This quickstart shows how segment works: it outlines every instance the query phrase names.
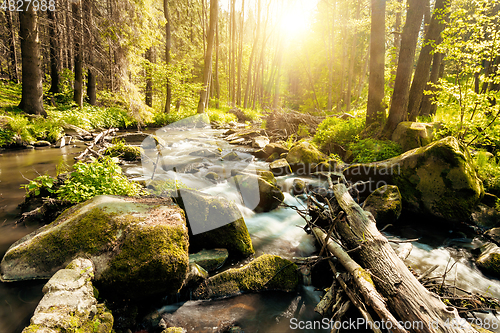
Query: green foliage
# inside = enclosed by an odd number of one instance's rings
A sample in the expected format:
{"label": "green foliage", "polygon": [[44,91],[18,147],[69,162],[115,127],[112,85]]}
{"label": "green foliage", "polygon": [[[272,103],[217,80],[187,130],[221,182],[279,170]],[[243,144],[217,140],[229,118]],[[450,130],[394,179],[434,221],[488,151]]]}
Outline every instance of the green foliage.
{"label": "green foliage", "polygon": [[310,135],[310,133],[307,125],[301,124],[299,124],[297,131],[297,135],[300,137],[309,137]]}
{"label": "green foliage", "polygon": [[216,121],[220,123],[228,123],[232,121],[237,121],[237,117],[234,114],[225,112],[224,110],[214,109],[208,109],[207,113],[211,122]]}
{"label": "green foliage", "polygon": [[25,142],[32,143],[39,140],[45,140],[53,142],[60,138],[63,130],[60,122],[56,119],[51,118],[35,117],[29,118],[21,114],[11,114],[8,124],[12,132],[20,136]]}
{"label": "green foliage", "polygon": [[46,190],[50,193],[54,193],[53,186],[54,186],[55,178],[52,177],[46,174],[47,175],[41,175],[32,180],[27,184],[23,184],[19,187],[26,190],[26,197],[28,197],[32,195],[36,196],[40,195],[42,189]]}
{"label": "green foliage", "polygon": [[489,192],[499,196],[500,192],[500,166],[497,161],[495,157],[491,156],[491,154],[483,151],[479,151],[474,157],[474,161],[477,172],[479,177],[483,182],[484,187],[486,192]]}
{"label": "green foliage", "polygon": [[2,147],[8,145],[13,142],[13,138],[15,134],[14,132],[8,129],[4,129],[0,128],[0,147]]}
{"label": "green foliage", "polygon": [[443,41],[436,50],[446,54],[445,60],[448,68],[448,75],[441,79],[437,85],[437,97],[436,101],[439,108],[437,119],[446,122],[442,135],[453,135],[465,142],[483,146],[491,145],[491,138],[496,136],[500,129],[491,129],[498,126],[496,120],[500,113],[500,104],[493,102],[500,98],[500,93],[491,88],[494,84],[498,84],[500,79],[498,71],[491,71],[486,67],[500,55],[500,44],[497,37],[500,32],[500,28],[497,22],[500,18],[499,11],[494,9],[495,3],[488,0],[474,0],[466,4],[460,2],[450,11],[449,22],[443,33]]}
{"label": "green foliage", "polygon": [[352,143],[349,146],[350,151],[352,151],[353,155],[353,162],[363,163],[367,163],[385,160],[392,157],[400,155],[403,151],[400,145],[392,141],[388,140],[376,140],[371,138],[367,138]]}
{"label": "green foliage", "polygon": [[129,116],[127,111],[124,109],[116,106],[112,107],[101,107],[86,105],[81,109],[77,108],[73,108],[65,110],[57,109],[48,109],[47,112],[49,117],[62,124],[70,124],[89,130],[97,128],[109,128],[113,127],[124,128],[130,127],[138,123],[133,118]]}
{"label": "green foliage", "polygon": [[121,169],[114,159],[107,157],[100,160],[92,158],[92,162],[88,163],[79,162],[73,166],[74,170],[71,174],[70,178],[63,183],[57,191],[58,199],[67,200],[74,203],[82,202],[98,195],[118,195],[135,196],[141,194],[141,188],[139,184],[131,182],[121,173]]}
{"label": "green foliage", "polygon": [[336,117],[329,117],[322,122],[319,126],[313,140],[323,151],[332,152],[335,145],[338,145],[346,147],[351,143],[359,140],[359,135],[364,127],[365,121],[365,117],[358,117],[347,120],[343,120]]}

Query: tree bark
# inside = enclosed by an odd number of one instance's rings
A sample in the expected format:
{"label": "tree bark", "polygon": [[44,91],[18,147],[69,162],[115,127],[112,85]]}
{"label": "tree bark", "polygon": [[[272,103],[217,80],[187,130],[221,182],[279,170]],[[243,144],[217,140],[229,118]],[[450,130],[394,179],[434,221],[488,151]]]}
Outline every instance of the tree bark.
{"label": "tree bark", "polygon": [[94,46],[93,11],[93,3],[89,0],[85,0],[85,10],[87,17],[86,21],[87,23],[87,30],[86,28],[87,36],[87,48],[88,60],[87,67],[88,65],[87,80],[87,94],[89,101],[89,105],[96,105],[96,74],[94,66]]}
{"label": "tree bark", "polygon": [[[456,309],[446,306],[437,295],[425,289],[397,255],[389,244],[387,240],[378,230],[373,216],[368,217],[361,207],[350,196],[344,184],[338,184],[333,187],[336,200],[340,206],[347,214],[347,223],[336,223],[336,229],[342,240],[344,246],[349,250],[359,248],[354,252],[358,261],[370,274],[377,289],[386,299],[390,309],[405,323],[415,323],[410,331],[417,333],[452,332],[470,333],[477,332],[466,322],[461,320]],[[463,328],[458,325],[445,325],[452,322],[463,323]]]}
{"label": "tree bark", "polygon": [[[346,112],[350,112],[351,107],[352,89],[353,82],[354,78],[354,66],[356,59],[356,45],[358,37],[358,33],[354,31],[352,36],[350,57],[348,77],[347,87],[346,100]],[[355,20],[359,20],[360,16],[360,0],[358,0],[356,9]]]}
{"label": "tree bark", "polygon": [[66,44],[67,50],[66,48],[67,54],[67,68],[72,71],[73,71],[73,67],[74,61],[72,37],[73,35],[73,17],[71,13],[71,8],[70,1],[67,1],[66,4],[65,8],[66,18]]}
{"label": "tree bark", "polygon": [[216,51],[215,69],[214,76],[214,84],[216,100],[216,108],[219,109],[220,107],[220,94],[219,71],[219,54],[220,42],[219,37],[220,39],[219,32],[219,20],[217,20],[216,25],[216,47],[215,45]]}
{"label": "tree bark", "polygon": [[[165,53],[165,57],[166,65],[169,66],[171,65],[171,45],[172,41],[171,32],[171,25],[169,12],[168,7],[168,0],[164,0],[164,16],[167,21],[166,26],[166,32]],[[168,114],[170,112],[172,100],[172,92],[170,80],[167,76],[166,95],[165,108],[164,112]]]}
{"label": "tree bark", "polygon": [[49,27],[50,49],[50,68],[51,82],[50,93],[55,94],[61,93],[60,92],[59,86],[60,82],[59,73],[61,69],[61,59],[58,34],[58,23],[56,17],[56,12],[48,10],[47,13],[49,20]]}
{"label": "tree bark", "polygon": [[243,51],[243,47],[244,25],[244,21],[245,17],[244,14],[245,4],[245,0],[242,0],[241,15],[240,29],[239,38],[240,36],[239,45],[239,50],[238,55],[239,53],[238,62],[238,83],[237,88],[236,105],[241,106],[242,99],[241,88],[242,84],[241,80],[242,76],[242,67]]}
{"label": "tree bark", "polygon": [[74,82],[74,100],[81,109],[83,106],[83,26],[82,15],[81,0],[77,0],[79,1],[72,2],[72,9],[74,20],[74,50],[75,58],[74,69],[75,67],[74,74],[75,77]]}
{"label": "tree bark", "polygon": [[248,68],[247,73],[247,79],[245,91],[244,102],[244,108],[247,108],[252,84],[252,68],[257,47],[260,33],[260,20],[261,4],[261,0],[258,0],[257,7],[257,15],[256,32],[254,40],[254,42],[250,56]]}
{"label": "tree bark", "polygon": [[146,72],[146,78],[145,99],[145,104],[150,107],[154,106],[153,105],[153,92],[152,65],[154,62],[154,52],[153,47],[151,47],[146,50],[145,57],[148,62]]}
{"label": "tree bark", "polygon": [[423,92],[429,79],[431,62],[433,57],[432,50],[440,43],[441,37],[441,33],[444,28],[443,20],[444,22],[443,12],[449,3],[449,0],[436,0],[433,14],[427,31],[422,49],[420,53],[415,72],[409,95],[408,109],[409,121],[415,121],[417,116],[420,114],[420,108],[423,96]]}
{"label": "tree bark", "polygon": [[444,54],[440,53],[435,53],[433,56],[433,61],[429,81],[426,86],[426,90],[432,92],[431,94],[425,94],[422,100],[420,114],[422,116],[428,116],[434,113],[436,108],[433,103],[435,96],[436,88],[432,85],[437,83],[440,76],[440,72],[442,61]]}
{"label": "tree bark", "polygon": [[197,113],[203,113],[206,107],[205,101],[207,98],[208,91],[208,87],[210,80],[210,76],[212,65],[212,60],[213,46],[215,31],[215,26],[218,19],[218,0],[210,0],[210,20],[208,38],[207,46],[207,50],[204,63],[203,80],[203,84],[202,88],[200,92],[200,99],[198,104]]}
{"label": "tree bark", "polygon": [[389,138],[399,123],[407,119],[407,115],[409,92],[410,85],[418,36],[422,21],[425,8],[426,0],[409,0],[409,7],[407,11],[406,23],[403,31],[401,43],[401,50],[399,56],[398,67],[395,82],[395,86],[388,118],[383,131],[383,136]]}
{"label": "tree bark", "polygon": [[366,127],[367,127],[374,123],[382,122],[385,118],[385,109],[382,104],[384,96],[384,83],[385,55],[385,12],[386,4],[385,0],[371,0],[372,13],[371,16],[371,29],[370,46],[369,85],[366,120]]}
{"label": "tree bark", "polygon": [[43,106],[43,91],[40,53],[38,35],[38,19],[37,14],[30,2],[24,1],[23,10],[19,12],[21,47],[22,69],[22,96],[19,106],[25,113],[47,116]]}
{"label": "tree bark", "polygon": [[10,79],[16,83],[19,83],[19,79],[18,64],[16,49],[16,42],[17,38],[16,38],[14,26],[13,22],[12,11],[8,10],[5,13],[6,16],[7,26],[10,36],[10,63]]}
{"label": "tree bark", "polygon": [[[398,8],[395,15],[395,21],[393,35],[393,45],[394,49],[393,66],[391,72],[391,77],[389,81],[388,85],[392,90],[394,87],[394,79],[396,75],[396,71],[398,63],[398,57],[400,49],[401,41],[401,31],[400,33],[401,25],[401,21],[402,11]],[[398,7],[401,7],[402,0],[398,0]]]}

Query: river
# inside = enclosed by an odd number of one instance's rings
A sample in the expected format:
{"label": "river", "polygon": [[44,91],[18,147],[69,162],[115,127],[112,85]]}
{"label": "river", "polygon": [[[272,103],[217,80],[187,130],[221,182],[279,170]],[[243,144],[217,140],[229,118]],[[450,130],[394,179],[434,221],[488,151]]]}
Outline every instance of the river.
{"label": "river", "polygon": [[[221,131],[208,129],[172,130],[167,133],[158,133],[165,141],[163,168],[154,169],[155,179],[177,178],[190,188],[195,188],[214,195],[221,195],[236,202],[244,217],[252,239],[257,256],[264,253],[276,254],[284,257],[307,256],[315,252],[314,239],[303,231],[304,221],[292,208],[280,208],[271,212],[256,214],[244,206],[236,190],[223,180],[215,184],[204,177],[208,172],[215,172],[220,175],[229,175],[231,170],[241,170],[247,168],[267,168],[267,163],[254,160],[247,147],[232,146],[220,138]],[[321,330],[293,330],[293,320],[321,320],[312,311],[322,292],[303,285],[295,295],[273,292],[242,295],[217,301],[191,301],[167,305],[157,309],[157,313],[193,332],[211,332],[222,323],[236,323],[247,332],[321,332]],[[448,276],[461,287],[468,290],[500,297],[500,282],[482,274],[471,261],[470,249],[480,246],[482,242],[470,235],[470,241],[462,234],[445,227],[438,228],[433,224],[415,220],[415,216],[402,216],[397,226],[388,229],[387,237],[399,239],[420,238],[406,263],[419,273],[436,264],[441,266],[435,273],[439,275],[450,260],[458,262]],[[18,204],[23,201],[24,191],[18,187],[39,174],[49,173],[53,176],[56,172],[56,166],[62,162],[72,165],[74,155],[83,147],[66,147],[61,149],[28,150],[3,152],[0,156],[0,192],[2,196],[0,203],[0,255],[2,256],[11,244],[36,228],[15,225]],[[41,290],[43,282],[0,284],[0,333],[19,333],[28,323],[34,309],[42,296]],[[221,150],[221,157],[234,150],[240,157],[239,161],[223,162],[219,157],[207,158],[194,157],[191,153],[202,149]],[[151,164],[144,168],[138,163],[124,166],[123,171],[139,180],[150,180],[152,171]],[[285,192],[285,201],[288,205],[303,206],[303,202],[288,193],[294,177],[287,176],[276,179]],[[183,167],[196,164],[198,172],[193,172],[192,168],[187,167],[188,173],[173,172],[173,167]],[[460,242],[453,240],[460,238]]]}

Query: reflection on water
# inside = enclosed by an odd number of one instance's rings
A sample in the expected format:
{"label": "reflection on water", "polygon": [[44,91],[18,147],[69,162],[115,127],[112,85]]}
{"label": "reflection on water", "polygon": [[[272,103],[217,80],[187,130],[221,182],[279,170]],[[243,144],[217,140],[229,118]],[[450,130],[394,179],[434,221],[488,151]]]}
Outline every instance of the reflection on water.
{"label": "reflection on water", "polygon": [[[17,206],[24,198],[24,189],[20,189],[20,185],[25,183],[41,174],[47,173],[51,175],[56,175],[56,166],[61,163],[73,164],[73,154],[78,152],[81,148],[65,147],[61,149],[49,148],[43,149],[0,152],[0,258],[4,255],[11,244],[37,228],[14,225],[19,213]],[[0,283],[0,333],[18,333],[27,325],[34,310],[43,295],[41,291],[44,282]]]}

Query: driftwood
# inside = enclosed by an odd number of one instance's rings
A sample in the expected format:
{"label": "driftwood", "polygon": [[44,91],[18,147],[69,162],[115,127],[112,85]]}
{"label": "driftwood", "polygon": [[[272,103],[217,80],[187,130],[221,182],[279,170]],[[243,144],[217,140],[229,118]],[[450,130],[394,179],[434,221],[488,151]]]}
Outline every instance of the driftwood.
{"label": "driftwood", "polygon": [[94,150],[94,147],[104,140],[106,136],[108,136],[113,133],[119,130],[115,128],[111,128],[100,133],[96,136],[91,144],[86,148],[84,152],[82,152],[79,156],[75,157],[75,160],[81,160],[83,159],[90,153],[96,156],[97,157],[102,157],[102,155],[98,152]]}
{"label": "driftwood", "polygon": [[436,294],[427,290],[408,269],[389,244],[387,240],[378,230],[374,219],[365,213],[361,207],[353,200],[344,184],[338,184],[333,186],[334,193],[338,203],[347,216],[347,221],[336,224],[336,231],[341,238],[343,245],[349,250],[359,248],[355,253],[357,261],[369,272],[378,291],[387,299],[387,303],[392,312],[396,314],[403,323],[411,325],[410,332],[477,332],[474,328],[460,318],[456,309],[450,306],[446,306]]}

